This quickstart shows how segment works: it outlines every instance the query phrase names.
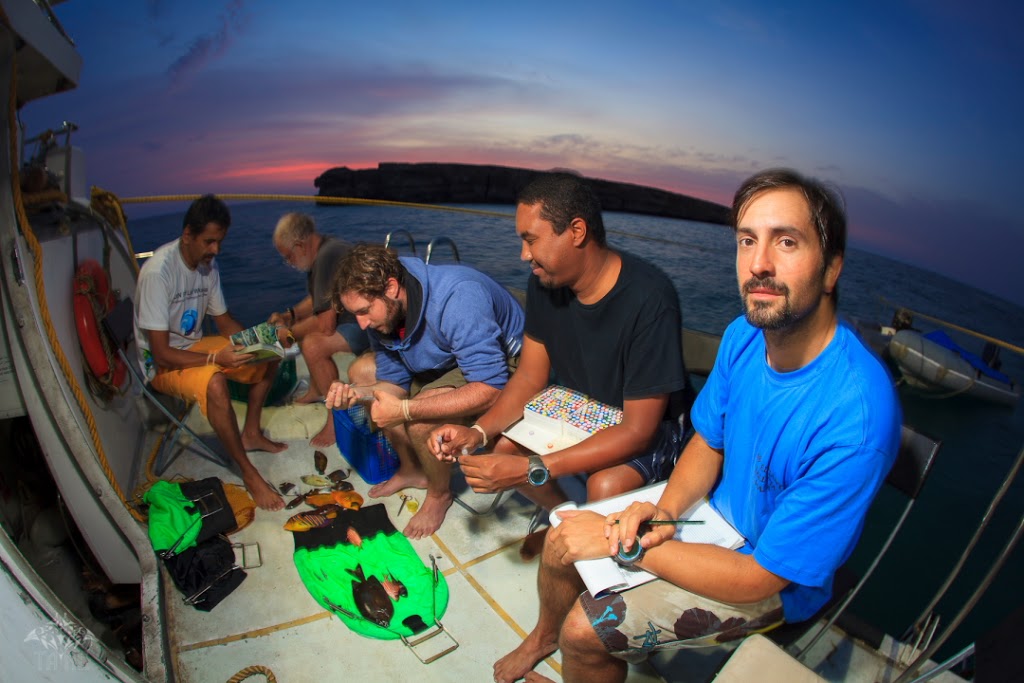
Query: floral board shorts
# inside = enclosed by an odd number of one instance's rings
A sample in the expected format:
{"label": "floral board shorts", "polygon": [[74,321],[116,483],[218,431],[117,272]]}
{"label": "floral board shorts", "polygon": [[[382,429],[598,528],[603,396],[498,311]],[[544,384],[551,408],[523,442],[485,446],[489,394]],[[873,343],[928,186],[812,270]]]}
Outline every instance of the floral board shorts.
{"label": "floral board shorts", "polygon": [[579,597],[581,605],[595,631],[611,655],[631,663],[642,662],[654,650],[713,647],[772,629],[784,622],[782,606],[778,595],[756,603],[744,604],[723,603],[691,593],[663,580],[657,579],[620,593],[611,593],[595,599],[588,590]]}

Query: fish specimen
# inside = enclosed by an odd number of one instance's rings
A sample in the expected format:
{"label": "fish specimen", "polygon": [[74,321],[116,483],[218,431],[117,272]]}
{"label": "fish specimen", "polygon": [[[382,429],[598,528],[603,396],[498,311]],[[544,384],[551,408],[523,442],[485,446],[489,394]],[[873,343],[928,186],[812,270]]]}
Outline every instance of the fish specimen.
{"label": "fish specimen", "polygon": [[385,574],[383,582],[375,576],[365,577],[361,564],[356,566],[356,570],[347,570],[356,580],[352,582],[353,595],[357,609],[365,618],[382,627],[387,628],[394,614],[394,607],[393,602],[408,595],[407,588],[397,580]]}
{"label": "fish specimen", "polygon": [[321,475],[324,475],[328,463],[326,454],[318,450],[314,454],[314,463],[316,471]]}
{"label": "fish specimen", "polygon": [[352,491],[354,487],[350,482],[342,480],[334,483],[331,490],[338,491]]}
{"label": "fish specimen", "polygon": [[288,495],[295,487],[294,483],[288,482],[283,482],[277,487],[282,495]]}
{"label": "fish specimen", "polygon": [[327,475],[328,479],[329,479],[336,484],[349,478],[351,470],[336,469]]}
{"label": "fish specimen", "polygon": [[309,492],[305,497],[305,502],[312,507],[317,508],[326,505],[335,503],[331,493]]}
{"label": "fish specimen", "polygon": [[323,506],[312,511],[302,512],[293,515],[284,525],[285,530],[296,532],[301,532],[326,527],[333,523],[337,517],[339,510],[337,506],[332,504]]}
{"label": "fish specimen", "polygon": [[287,510],[288,509],[293,509],[299,505],[305,500],[306,494],[299,494],[285,506]]}
{"label": "fish specimen", "polygon": [[346,532],[346,537],[349,543],[357,547],[361,547],[363,542],[361,537],[358,533],[355,528],[350,526]]}
{"label": "fish specimen", "polygon": [[306,484],[315,488],[326,488],[332,486],[332,481],[324,476],[315,474],[313,475],[302,475],[301,480]]}
{"label": "fish specimen", "polygon": [[334,503],[338,505],[349,509],[358,510],[362,505],[364,500],[361,495],[353,491],[334,491],[330,494]]}

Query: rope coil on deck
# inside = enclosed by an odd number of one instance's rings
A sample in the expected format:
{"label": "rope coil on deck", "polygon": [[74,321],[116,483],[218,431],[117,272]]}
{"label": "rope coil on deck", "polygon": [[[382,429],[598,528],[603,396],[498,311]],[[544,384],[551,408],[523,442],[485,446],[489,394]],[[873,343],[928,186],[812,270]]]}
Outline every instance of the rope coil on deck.
{"label": "rope coil on deck", "polygon": [[261,674],[265,676],[268,683],[277,683],[277,679],[273,673],[268,667],[261,665],[252,665],[242,669],[229,679],[226,683],[239,683],[243,680],[252,676]]}

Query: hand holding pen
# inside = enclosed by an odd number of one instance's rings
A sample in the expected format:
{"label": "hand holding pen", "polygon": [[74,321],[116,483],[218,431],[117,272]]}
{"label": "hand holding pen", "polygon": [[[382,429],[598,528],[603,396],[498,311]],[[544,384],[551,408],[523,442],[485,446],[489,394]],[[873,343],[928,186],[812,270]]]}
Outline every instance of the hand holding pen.
{"label": "hand holding pen", "polygon": [[658,545],[672,538],[676,528],[698,520],[680,520],[649,502],[633,502],[625,509],[606,518],[605,534],[609,543],[609,554],[614,556],[621,551],[632,551],[635,543],[637,547],[650,548]]}

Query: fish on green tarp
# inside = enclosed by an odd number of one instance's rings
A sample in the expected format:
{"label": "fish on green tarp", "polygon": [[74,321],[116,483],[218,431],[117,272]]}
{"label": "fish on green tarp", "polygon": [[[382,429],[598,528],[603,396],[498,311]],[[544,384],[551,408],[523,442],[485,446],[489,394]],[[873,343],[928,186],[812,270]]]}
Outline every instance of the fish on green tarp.
{"label": "fish on green tarp", "polygon": [[357,609],[365,618],[382,627],[388,627],[394,614],[394,603],[399,599],[408,595],[406,587],[399,581],[389,575],[385,574],[382,581],[375,576],[366,577],[361,565],[357,565],[355,569],[346,570],[356,579],[352,584],[353,595]]}
{"label": "fish on green tarp", "polygon": [[333,524],[337,516],[340,509],[337,505],[329,504],[320,507],[312,511],[298,513],[292,516],[284,525],[285,530],[296,532],[304,532],[309,530],[322,528]]}

